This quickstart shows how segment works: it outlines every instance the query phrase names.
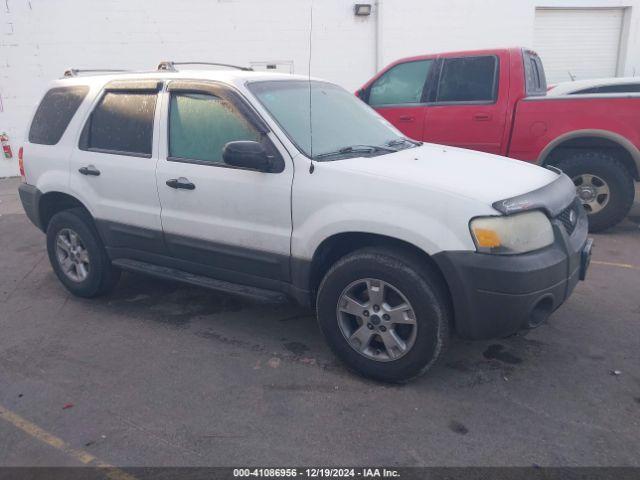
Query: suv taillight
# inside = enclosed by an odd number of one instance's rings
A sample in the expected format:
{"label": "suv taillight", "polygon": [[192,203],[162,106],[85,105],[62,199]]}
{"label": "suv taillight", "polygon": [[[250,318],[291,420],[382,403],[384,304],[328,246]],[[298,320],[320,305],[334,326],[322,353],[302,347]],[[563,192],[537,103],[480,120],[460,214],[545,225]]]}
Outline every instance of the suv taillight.
{"label": "suv taillight", "polygon": [[20,147],[18,153],[18,160],[20,176],[21,176],[23,182],[26,182],[26,177],[24,168],[23,151],[23,147]]}

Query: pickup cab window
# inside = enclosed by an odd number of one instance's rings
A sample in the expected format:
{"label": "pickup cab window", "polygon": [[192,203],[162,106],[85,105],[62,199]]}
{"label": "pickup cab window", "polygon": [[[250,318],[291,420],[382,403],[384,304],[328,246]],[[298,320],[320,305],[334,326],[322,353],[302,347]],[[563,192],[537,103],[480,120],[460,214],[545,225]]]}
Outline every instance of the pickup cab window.
{"label": "pickup cab window", "polygon": [[380,76],[372,86],[369,93],[369,104],[373,106],[394,105],[418,103],[422,102],[427,77],[433,62],[431,59],[404,63],[395,66]]}
{"label": "pickup cab window", "polygon": [[497,94],[497,58],[493,56],[479,56],[477,57],[445,58],[443,62],[437,89],[436,102],[492,102],[496,100]]}

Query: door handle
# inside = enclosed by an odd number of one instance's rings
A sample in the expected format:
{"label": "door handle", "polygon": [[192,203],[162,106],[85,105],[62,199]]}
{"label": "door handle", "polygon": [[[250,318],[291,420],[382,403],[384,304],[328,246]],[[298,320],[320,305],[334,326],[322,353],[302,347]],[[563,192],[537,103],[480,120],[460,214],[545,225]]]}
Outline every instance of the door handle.
{"label": "door handle", "polygon": [[490,114],[486,113],[477,113],[473,115],[473,119],[476,121],[488,121],[492,118]]}
{"label": "door handle", "polygon": [[78,172],[84,175],[95,176],[99,176],[101,172],[93,165],[89,165],[84,167],[79,168]]}
{"label": "door handle", "polygon": [[410,115],[404,115],[399,117],[399,122],[406,123],[410,123],[415,121],[415,117]]}
{"label": "door handle", "polygon": [[196,185],[192,183],[184,177],[181,177],[177,179],[171,179],[166,181],[166,185],[172,188],[177,189],[194,190]]}

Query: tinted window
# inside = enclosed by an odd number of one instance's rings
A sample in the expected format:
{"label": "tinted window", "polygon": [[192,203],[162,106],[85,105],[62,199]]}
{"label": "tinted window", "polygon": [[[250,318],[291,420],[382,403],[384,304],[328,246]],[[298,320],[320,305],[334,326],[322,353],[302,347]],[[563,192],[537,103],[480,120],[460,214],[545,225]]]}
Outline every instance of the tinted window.
{"label": "tinted window", "polygon": [[530,96],[539,95],[545,95],[547,89],[545,73],[540,58],[533,52],[525,50],[523,53],[523,58],[525,74],[525,82],[526,94]]}
{"label": "tinted window", "polygon": [[582,94],[605,93],[636,93],[640,92],[640,83],[638,84],[633,84],[611,85],[590,88],[572,92],[572,94]]}
{"label": "tinted window", "polygon": [[85,148],[150,156],[152,152],[153,122],[157,95],[155,93],[122,91],[107,92],[93,112],[86,128],[86,135]]}
{"label": "tinted window", "polygon": [[422,100],[423,91],[428,73],[433,62],[432,60],[425,60],[400,64],[394,67],[381,76],[372,86],[369,93],[369,104],[374,106],[394,104],[420,103]]}
{"label": "tinted window", "polygon": [[437,102],[495,101],[497,70],[496,65],[497,59],[491,56],[444,59],[438,87]]}
{"label": "tinted window", "polygon": [[225,144],[232,141],[246,140],[259,141],[261,136],[235,108],[228,102],[215,96],[207,94],[185,93],[180,93],[171,95],[169,133],[169,157],[190,159],[216,163],[222,163],[222,152]]}
{"label": "tinted window", "polygon": [[38,144],[53,145],[59,142],[67,127],[86,95],[89,89],[87,86],[72,86],[70,87],[57,87],[48,91],[45,95],[37,109],[30,127],[29,136],[29,142]]}

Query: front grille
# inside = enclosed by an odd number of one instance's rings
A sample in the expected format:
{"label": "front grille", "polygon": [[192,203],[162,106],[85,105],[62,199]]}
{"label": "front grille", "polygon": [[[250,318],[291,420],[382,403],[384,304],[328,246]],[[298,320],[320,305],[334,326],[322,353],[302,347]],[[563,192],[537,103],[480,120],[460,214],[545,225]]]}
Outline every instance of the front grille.
{"label": "front grille", "polygon": [[[563,225],[568,234],[571,235],[575,229],[577,225],[579,212],[579,208],[583,208],[580,202],[576,199],[556,217]],[[574,221],[571,221],[572,217],[572,212]]]}

